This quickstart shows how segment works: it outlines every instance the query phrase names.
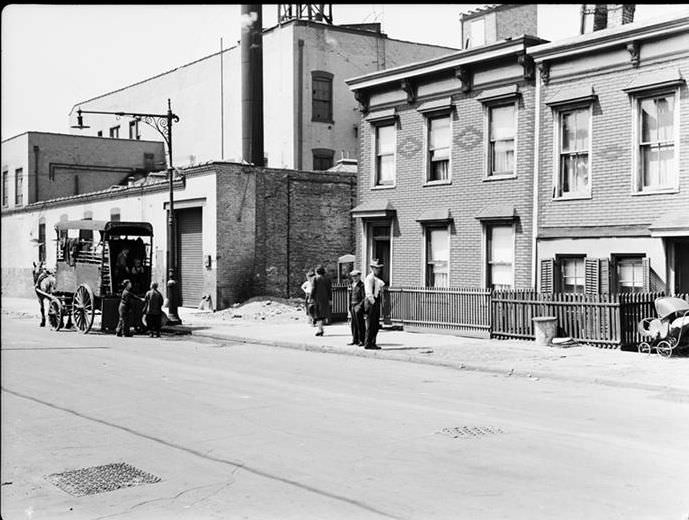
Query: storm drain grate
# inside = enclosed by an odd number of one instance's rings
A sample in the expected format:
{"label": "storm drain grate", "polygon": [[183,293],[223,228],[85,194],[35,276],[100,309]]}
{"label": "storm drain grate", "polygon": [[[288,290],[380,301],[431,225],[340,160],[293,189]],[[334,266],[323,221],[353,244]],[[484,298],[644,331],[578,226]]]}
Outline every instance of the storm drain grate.
{"label": "storm drain grate", "polygon": [[142,471],[126,463],[115,463],[53,474],[44,477],[49,481],[64,491],[75,496],[82,496],[113,491],[121,488],[137,486],[143,484],[156,483],[160,481],[159,477]]}
{"label": "storm drain grate", "polygon": [[442,429],[440,433],[456,438],[471,438],[480,437],[488,435],[503,434],[503,430],[497,427],[489,426],[463,426],[459,427],[447,427]]}

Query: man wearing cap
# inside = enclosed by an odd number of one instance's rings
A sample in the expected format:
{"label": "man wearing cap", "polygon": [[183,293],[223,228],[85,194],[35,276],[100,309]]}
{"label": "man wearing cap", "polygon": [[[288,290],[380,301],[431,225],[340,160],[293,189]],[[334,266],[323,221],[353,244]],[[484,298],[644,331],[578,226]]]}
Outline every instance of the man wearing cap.
{"label": "man wearing cap", "polygon": [[364,285],[361,279],[361,271],[355,269],[349,273],[352,280],[350,294],[350,300],[349,305],[351,317],[351,323],[352,341],[347,345],[352,345],[365,346],[365,325],[364,308],[365,294]]}
{"label": "man wearing cap", "polygon": [[380,277],[383,265],[378,259],[374,259],[370,264],[371,272],[366,276],[364,284],[365,294],[366,298],[364,308],[367,317],[365,340],[365,349],[380,349],[376,343],[376,339],[379,328],[380,314],[382,291],[385,283]]}

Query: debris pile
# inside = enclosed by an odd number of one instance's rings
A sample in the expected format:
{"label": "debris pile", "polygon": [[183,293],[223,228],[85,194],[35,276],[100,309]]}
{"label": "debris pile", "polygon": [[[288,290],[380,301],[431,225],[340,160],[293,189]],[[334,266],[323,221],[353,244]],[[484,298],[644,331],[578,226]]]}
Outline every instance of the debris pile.
{"label": "debris pile", "polygon": [[307,317],[304,310],[303,300],[276,298],[257,297],[249,300],[241,304],[236,304],[229,308],[207,315],[214,319],[225,320],[227,321],[236,319],[277,322],[284,322],[307,321]]}
{"label": "debris pile", "polygon": [[577,341],[570,337],[566,337],[562,338],[553,338],[552,343],[553,346],[563,348],[567,348],[577,346],[580,344]]}

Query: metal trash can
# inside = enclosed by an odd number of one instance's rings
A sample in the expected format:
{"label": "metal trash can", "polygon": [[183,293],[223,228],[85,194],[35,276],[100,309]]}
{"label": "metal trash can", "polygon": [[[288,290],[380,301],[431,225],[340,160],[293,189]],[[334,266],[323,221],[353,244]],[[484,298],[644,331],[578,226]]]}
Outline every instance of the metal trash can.
{"label": "metal trash can", "polygon": [[557,318],[552,316],[545,316],[532,318],[534,324],[535,338],[536,344],[542,346],[552,346],[552,340],[557,336]]}

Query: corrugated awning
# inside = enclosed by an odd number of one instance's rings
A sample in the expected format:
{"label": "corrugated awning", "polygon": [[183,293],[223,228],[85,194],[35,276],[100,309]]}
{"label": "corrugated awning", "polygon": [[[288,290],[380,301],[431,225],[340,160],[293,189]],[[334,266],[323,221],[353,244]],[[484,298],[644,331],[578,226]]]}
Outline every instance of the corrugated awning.
{"label": "corrugated awning", "polygon": [[388,218],[394,216],[396,211],[387,199],[377,199],[379,200],[368,201],[357,206],[353,209],[351,211],[352,216],[356,218]]}
{"label": "corrugated awning", "polygon": [[417,222],[426,223],[431,223],[436,222],[440,223],[445,222],[450,222],[453,220],[450,214],[449,208],[442,208],[440,209],[433,209],[425,211],[418,217],[416,219]]}
{"label": "corrugated awning", "polygon": [[485,103],[513,98],[519,95],[519,90],[518,85],[514,84],[509,86],[488,90],[484,90],[476,99],[481,102]]}
{"label": "corrugated awning", "polygon": [[689,219],[686,211],[683,212],[678,209],[673,211],[668,211],[655,220],[649,227],[652,237],[689,237]]}
{"label": "corrugated awning", "polygon": [[475,217],[476,219],[484,221],[487,220],[514,220],[517,216],[516,210],[513,205],[505,203],[495,203],[485,206]]}
{"label": "corrugated awning", "polygon": [[596,96],[592,85],[587,85],[575,87],[563,88],[559,90],[550,97],[546,99],[545,104],[549,106],[554,107],[568,104],[592,102]]}
{"label": "corrugated awning", "polygon": [[452,100],[450,96],[424,103],[417,107],[417,111],[422,113],[439,112],[449,112],[453,107]]}
{"label": "corrugated awning", "polygon": [[675,87],[685,82],[681,75],[680,70],[676,68],[671,68],[662,70],[646,72],[638,75],[625,86],[622,90],[630,94],[641,92],[652,89],[668,87]]}

